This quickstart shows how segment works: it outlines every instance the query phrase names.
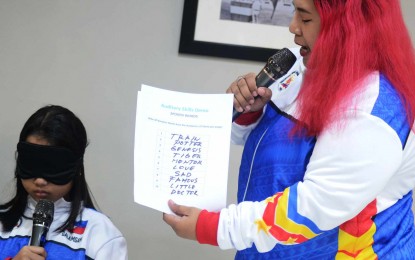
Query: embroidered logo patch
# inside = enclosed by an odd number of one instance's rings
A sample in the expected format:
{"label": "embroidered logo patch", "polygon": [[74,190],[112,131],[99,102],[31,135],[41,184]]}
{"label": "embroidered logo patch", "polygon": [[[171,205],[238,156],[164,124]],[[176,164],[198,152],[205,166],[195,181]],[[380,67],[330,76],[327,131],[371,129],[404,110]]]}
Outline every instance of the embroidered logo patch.
{"label": "embroidered logo patch", "polygon": [[80,243],[82,240],[83,236],[82,236],[85,231],[88,221],[77,221],[76,223],[75,221],[74,228],[71,230],[67,230],[61,233],[61,235],[70,241],[77,243]]}
{"label": "embroidered logo patch", "polygon": [[299,73],[298,71],[294,71],[280,82],[279,87],[279,91],[282,91],[288,88],[293,81],[298,77]]}

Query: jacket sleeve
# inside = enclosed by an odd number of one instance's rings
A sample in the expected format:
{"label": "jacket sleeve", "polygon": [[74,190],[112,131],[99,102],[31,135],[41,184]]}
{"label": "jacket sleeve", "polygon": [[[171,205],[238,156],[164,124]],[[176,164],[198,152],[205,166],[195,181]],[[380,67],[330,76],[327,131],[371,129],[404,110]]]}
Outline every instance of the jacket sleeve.
{"label": "jacket sleeve", "polygon": [[98,260],[104,260],[113,259],[126,260],[128,259],[127,248],[127,244],[125,238],[121,236],[114,238],[110,240],[101,247],[98,251],[95,259]]}
{"label": "jacket sleeve", "polygon": [[245,113],[240,115],[235,121],[232,126],[231,138],[231,142],[234,144],[239,145],[243,145],[245,142],[250,133],[256,126],[259,122],[262,116],[264,110],[260,110],[260,111],[249,113]]}
{"label": "jacket sleeve", "polygon": [[325,231],[335,228],[355,216],[374,201],[376,197],[384,188],[389,180],[397,170],[402,160],[402,143],[395,131],[380,119],[364,112],[354,112],[342,129],[331,129],[321,134],[318,138],[303,180],[262,201],[254,202],[243,202],[237,205],[232,205],[222,210],[217,226],[212,228],[217,230],[217,244],[223,249],[233,248],[240,250],[251,247],[254,243],[260,253],[269,251],[277,244],[298,244],[309,240]]}

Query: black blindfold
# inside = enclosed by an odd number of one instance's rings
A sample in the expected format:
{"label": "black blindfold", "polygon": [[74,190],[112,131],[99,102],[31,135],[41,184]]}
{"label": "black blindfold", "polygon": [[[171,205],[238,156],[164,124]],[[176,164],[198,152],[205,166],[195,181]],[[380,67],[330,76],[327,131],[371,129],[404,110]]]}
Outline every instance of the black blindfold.
{"label": "black blindfold", "polygon": [[18,155],[17,160],[17,176],[23,179],[38,178],[42,178],[52,183],[59,185],[63,185],[68,183],[73,179],[75,175],[80,173],[80,167],[83,161],[83,158],[76,155],[69,149],[62,147],[32,144],[25,142],[19,142],[17,146]]}

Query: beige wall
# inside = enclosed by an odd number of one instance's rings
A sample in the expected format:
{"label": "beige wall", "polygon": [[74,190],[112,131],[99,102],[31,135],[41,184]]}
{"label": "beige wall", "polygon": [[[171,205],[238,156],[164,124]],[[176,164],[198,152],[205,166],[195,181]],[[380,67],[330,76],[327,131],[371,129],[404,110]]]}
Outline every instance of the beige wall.
{"label": "beige wall", "polygon": [[[183,5],[183,0],[88,0],[1,0],[0,5],[0,156],[0,185],[2,198],[9,193],[14,165],[14,153],[19,131],[27,117],[41,106],[52,103],[66,106],[78,114],[87,127],[90,141],[85,160],[87,178],[100,207],[122,231],[128,240],[130,259],[201,259],[233,259],[234,251],[222,251],[214,247],[197,245],[193,242],[177,238],[171,229],[163,223],[161,213],[138,205],[133,202],[133,147],[136,93],[142,83],[184,92],[207,93],[223,93],[228,85],[236,76],[249,71],[259,71],[263,63],[177,54]],[[235,202],[237,175],[241,151],[240,147],[232,146],[229,171],[228,203]],[[415,0],[402,0],[403,10],[413,37],[415,37]]]}

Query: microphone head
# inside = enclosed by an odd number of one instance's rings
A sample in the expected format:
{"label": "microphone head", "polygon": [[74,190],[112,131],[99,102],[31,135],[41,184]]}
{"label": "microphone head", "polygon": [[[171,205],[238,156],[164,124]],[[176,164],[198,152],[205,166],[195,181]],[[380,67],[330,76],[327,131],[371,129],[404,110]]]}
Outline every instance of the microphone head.
{"label": "microphone head", "polygon": [[44,199],[40,200],[39,200],[35,208],[35,210],[33,214],[33,224],[36,225],[40,225],[49,228],[53,220],[54,214],[54,205],[52,201]]}
{"label": "microphone head", "polygon": [[257,86],[268,87],[274,83],[278,79],[284,75],[288,73],[288,72],[295,63],[297,59],[295,55],[287,48],[283,48],[269,58],[266,64],[259,74],[258,74],[256,78],[256,82]]}
{"label": "microphone head", "polygon": [[287,48],[283,48],[268,59],[268,61],[266,65],[266,69],[267,67],[269,72],[272,74],[274,79],[276,79],[287,73],[291,68],[293,66],[297,59],[295,55],[288,49]]}

